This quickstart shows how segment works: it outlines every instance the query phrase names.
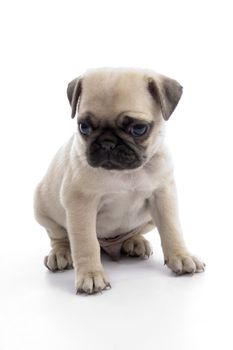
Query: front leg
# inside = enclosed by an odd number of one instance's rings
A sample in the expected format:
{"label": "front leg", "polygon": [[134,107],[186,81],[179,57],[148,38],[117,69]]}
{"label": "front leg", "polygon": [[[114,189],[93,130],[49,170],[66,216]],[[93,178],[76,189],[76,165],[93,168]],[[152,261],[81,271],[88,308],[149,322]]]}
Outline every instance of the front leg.
{"label": "front leg", "polygon": [[173,179],[165,183],[161,188],[157,189],[149,200],[150,206],[151,214],[157,226],[161,238],[161,242],[164,255],[165,264],[174,272],[178,274],[200,272],[204,271],[205,264],[196,257],[190,254],[185,244],[182,233],[178,214],[176,188]]}
{"label": "front leg", "polygon": [[102,266],[100,256],[100,248],[96,233],[96,221],[98,198],[90,197],[77,193],[76,195],[68,196],[65,201],[67,225],[69,239],[70,241],[73,264],[75,271],[75,287],[77,293],[83,293],[92,294],[101,291],[110,287],[110,283],[109,283]]}

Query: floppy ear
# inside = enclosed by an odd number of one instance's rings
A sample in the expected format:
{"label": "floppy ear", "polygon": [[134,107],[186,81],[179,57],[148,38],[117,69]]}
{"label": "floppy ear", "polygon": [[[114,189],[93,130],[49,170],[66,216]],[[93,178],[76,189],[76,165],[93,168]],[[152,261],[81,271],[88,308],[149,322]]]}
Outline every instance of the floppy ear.
{"label": "floppy ear", "polygon": [[161,75],[159,75],[158,78],[149,78],[148,87],[149,90],[152,96],[159,102],[161,109],[163,117],[167,121],[176,107],[181,97],[183,88],[182,87],[177,81]]}
{"label": "floppy ear", "polygon": [[78,102],[81,92],[81,77],[78,77],[70,82],[68,85],[67,90],[67,96],[71,106],[71,118],[75,118],[73,117],[75,116]]}

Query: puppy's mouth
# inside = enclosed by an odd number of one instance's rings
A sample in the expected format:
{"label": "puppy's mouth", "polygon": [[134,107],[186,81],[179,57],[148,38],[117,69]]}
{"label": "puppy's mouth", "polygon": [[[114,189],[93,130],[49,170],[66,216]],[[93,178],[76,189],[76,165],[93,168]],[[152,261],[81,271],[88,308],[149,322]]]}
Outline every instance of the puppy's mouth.
{"label": "puppy's mouth", "polygon": [[105,161],[107,162],[103,162],[100,166],[105,169],[112,170],[120,170],[125,169],[119,165],[109,160]]}
{"label": "puppy's mouth", "polygon": [[96,142],[94,142],[90,147],[87,153],[87,160],[89,164],[93,167],[101,167],[108,170],[118,170],[135,169],[141,166],[145,162],[146,158],[143,153],[124,144],[119,144],[115,145],[107,144],[109,145],[104,144],[104,146]]}

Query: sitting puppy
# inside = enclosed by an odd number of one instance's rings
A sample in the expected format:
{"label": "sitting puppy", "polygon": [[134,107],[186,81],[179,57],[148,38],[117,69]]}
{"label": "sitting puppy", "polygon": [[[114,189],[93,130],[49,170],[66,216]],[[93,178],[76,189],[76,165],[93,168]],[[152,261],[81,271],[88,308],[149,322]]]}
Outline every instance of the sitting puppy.
{"label": "sitting puppy", "polygon": [[78,130],[58,152],[52,162],[44,178],[37,187],[35,195],[35,217],[40,224],[45,227],[51,241],[52,250],[45,259],[45,265],[52,271],[62,270],[74,267],[76,292],[92,294],[111,287],[101,263],[100,246],[116,260],[122,252],[134,256],[149,257],[152,253],[149,243],[142,235],[157,226],[160,236],[166,265],[177,274],[200,272],[204,270],[205,264],[189,253],[182,236],[177,207],[176,192],[171,161],[167,150],[163,144],[165,122],[173,112],[182,94],[182,88],[178,82],[150,71],[131,69],[104,69],[89,70],[86,74],[70,82],[66,91],[71,107],[71,118],[77,116]]}

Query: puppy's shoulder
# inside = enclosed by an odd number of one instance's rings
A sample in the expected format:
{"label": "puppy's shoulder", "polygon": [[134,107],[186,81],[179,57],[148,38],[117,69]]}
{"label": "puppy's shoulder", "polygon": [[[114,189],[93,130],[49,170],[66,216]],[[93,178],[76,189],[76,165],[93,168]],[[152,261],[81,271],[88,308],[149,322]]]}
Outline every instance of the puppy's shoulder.
{"label": "puppy's shoulder", "polygon": [[60,147],[54,156],[52,160],[44,177],[41,182],[42,187],[46,186],[50,186],[52,184],[56,183],[61,182],[61,180],[64,176],[64,174],[70,166],[70,156],[72,148],[74,136],[72,136],[69,140]]}
{"label": "puppy's shoulder", "polygon": [[158,182],[162,182],[166,180],[168,178],[172,176],[173,172],[173,164],[171,154],[167,146],[163,145],[152,157],[146,164],[144,168],[144,170],[148,176],[148,177],[153,178],[158,180]]}

